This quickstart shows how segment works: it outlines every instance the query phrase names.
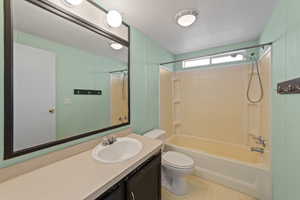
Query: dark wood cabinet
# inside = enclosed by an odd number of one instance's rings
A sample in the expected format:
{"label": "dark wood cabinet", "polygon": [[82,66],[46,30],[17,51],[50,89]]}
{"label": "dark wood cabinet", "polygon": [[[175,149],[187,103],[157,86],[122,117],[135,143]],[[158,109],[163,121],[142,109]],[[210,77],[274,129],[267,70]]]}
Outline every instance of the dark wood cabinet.
{"label": "dark wood cabinet", "polygon": [[127,199],[130,200],[160,200],[161,198],[161,159],[159,155],[152,160],[140,169],[126,180],[126,187]]}
{"label": "dark wood cabinet", "polygon": [[119,183],[112,188],[103,195],[102,196],[97,198],[96,200],[123,200],[127,199],[125,197],[126,193],[125,188],[125,183],[123,182],[121,182]]}
{"label": "dark wood cabinet", "polygon": [[125,178],[106,192],[95,200],[161,200],[161,155],[159,154],[154,156],[148,160],[138,167],[131,173]]}

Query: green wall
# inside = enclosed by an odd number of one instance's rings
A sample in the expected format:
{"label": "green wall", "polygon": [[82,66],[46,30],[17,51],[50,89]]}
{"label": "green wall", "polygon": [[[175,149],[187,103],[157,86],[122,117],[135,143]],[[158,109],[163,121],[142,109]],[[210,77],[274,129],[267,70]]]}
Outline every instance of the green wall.
{"label": "green wall", "polygon": [[[72,136],[83,132],[87,132],[104,128],[111,126],[110,101],[110,75],[109,71],[124,69],[126,66],[120,61],[109,59],[111,58],[97,56],[85,51],[64,45],[22,32],[14,31],[14,40],[18,43],[52,52],[56,55],[56,129],[57,139],[60,139]],[[87,89],[102,90],[102,95],[100,96],[88,95],[73,95],[73,89]],[[65,98],[70,99],[72,103],[70,104],[64,104]]]}
{"label": "green wall", "polygon": [[[160,46],[157,42],[151,39],[146,35],[137,29],[131,26],[131,119],[131,123],[134,133],[142,134],[149,130],[160,127],[159,126],[159,63],[166,62],[174,60],[174,55]],[[105,8],[105,6],[101,0],[95,0],[99,5]]]}
{"label": "green wall", "polygon": [[299,188],[300,184],[300,175],[299,171],[300,167],[300,131],[299,127],[300,121],[300,108],[299,104],[300,100],[300,95],[278,95],[275,90],[278,82],[298,77],[300,76],[300,65],[299,61],[300,55],[300,11],[299,13],[300,4],[300,0],[280,0],[273,13],[272,17],[260,39],[260,43],[270,42],[274,42],[272,50],[273,55],[272,64],[273,91],[272,98],[272,149],[273,195],[273,200],[295,200],[300,198],[300,192]]}
{"label": "green wall", "polygon": [[[131,125],[126,127],[110,131],[82,139],[49,148],[29,154],[13,159],[5,161],[0,157],[0,168],[15,164],[16,163],[54,151],[62,149],[72,145],[87,141],[100,136],[105,135],[131,127],[136,133],[141,134],[153,128],[159,127],[159,97],[158,99],[159,91],[159,63],[162,62],[173,60],[173,55],[159,46],[156,42],[150,39],[145,35],[131,26],[131,81]],[[0,154],[3,155],[3,148],[4,144],[3,137],[4,137],[3,124],[4,113],[3,108],[4,104],[3,99],[4,94],[3,89],[3,73],[4,69],[3,54],[4,51],[3,40],[0,40],[0,54],[2,58],[0,61],[0,113],[2,113],[0,116]],[[3,38],[3,0],[0,0],[0,38]]]}
{"label": "green wall", "polygon": [[132,100],[131,102],[133,107],[132,110],[133,115],[132,118],[132,126],[134,131],[138,133],[144,133],[149,130],[160,127],[159,126],[159,63],[168,61],[173,60],[173,55],[158,46],[157,43],[147,37],[141,32],[136,29],[131,30],[133,39],[131,44],[132,52],[132,79],[131,77]]}

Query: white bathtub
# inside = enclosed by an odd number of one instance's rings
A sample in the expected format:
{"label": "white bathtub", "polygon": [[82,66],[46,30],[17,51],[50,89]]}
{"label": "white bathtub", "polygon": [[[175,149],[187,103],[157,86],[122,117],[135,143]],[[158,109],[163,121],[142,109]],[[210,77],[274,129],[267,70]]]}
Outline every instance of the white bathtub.
{"label": "white bathtub", "polygon": [[269,164],[269,153],[267,152],[262,156],[260,153],[252,152],[244,146],[240,145],[236,145],[219,142],[196,137],[183,135],[174,135],[166,140],[166,150],[171,150],[183,153],[192,157],[195,162],[195,174],[206,179],[219,183],[262,200],[272,200],[271,174]]}

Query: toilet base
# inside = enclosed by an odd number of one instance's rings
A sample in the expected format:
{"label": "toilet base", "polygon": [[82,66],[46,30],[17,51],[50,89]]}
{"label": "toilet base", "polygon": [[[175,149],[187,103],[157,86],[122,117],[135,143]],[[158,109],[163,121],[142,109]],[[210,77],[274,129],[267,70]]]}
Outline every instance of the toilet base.
{"label": "toilet base", "polygon": [[174,178],[172,181],[170,189],[171,192],[177,195],[183,195],[187,194],[187,183],[185,178],[183,177],[176,177],[178,178]]}
{"label": "toilet base", "polygon": [[178,196],[180,196],[184,195],[188,193],[188,187],[185,176],[179,175],[181,176],[176,176],[176,175],[172,173],[170,174],[166,173],[164,169],[162,175],[162,186],[164,187],[170,192]]}

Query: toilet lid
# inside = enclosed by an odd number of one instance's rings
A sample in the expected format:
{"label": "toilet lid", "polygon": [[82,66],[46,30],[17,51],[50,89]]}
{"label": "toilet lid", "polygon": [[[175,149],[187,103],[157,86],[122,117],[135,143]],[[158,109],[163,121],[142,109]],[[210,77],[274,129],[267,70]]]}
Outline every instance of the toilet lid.
{"label": "toilet lid", "polygon": [[162,157],[163,159],[163,163],[170,166],[178,168],[192,168],[194,164],[194,161],[189,157],[181,153],[176,152],[172,151],[171,151],[164,153]]}

